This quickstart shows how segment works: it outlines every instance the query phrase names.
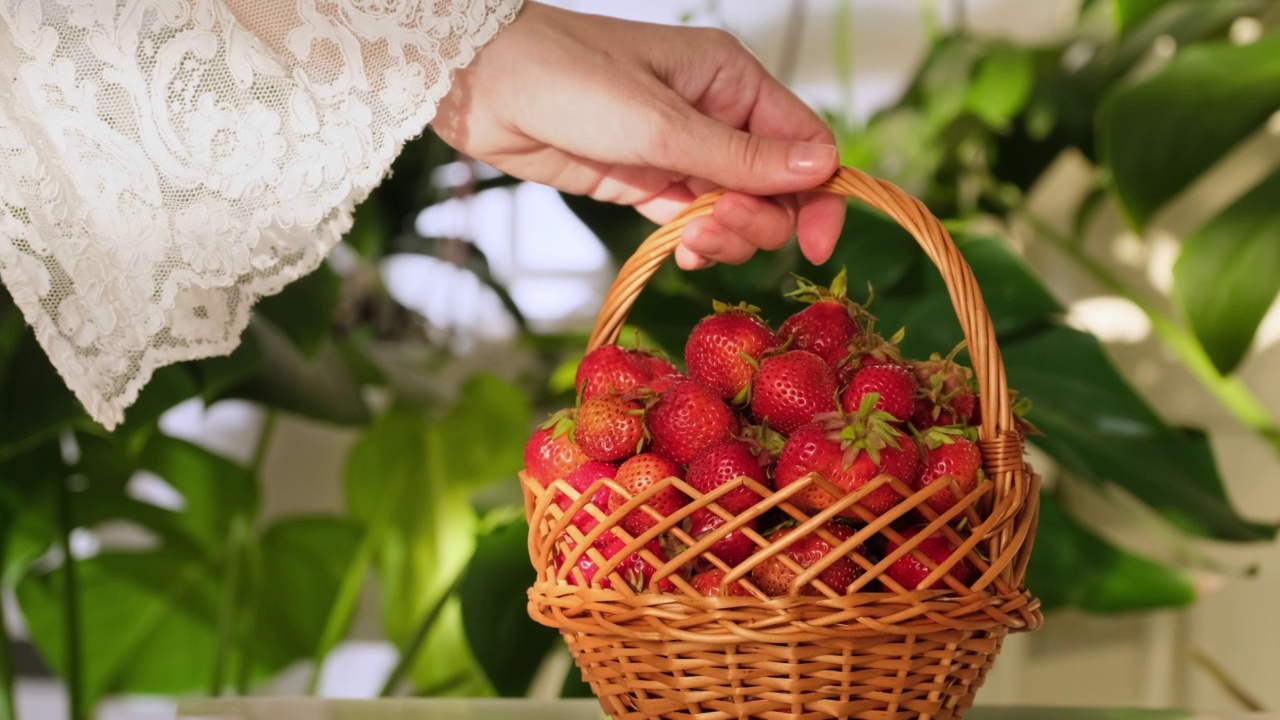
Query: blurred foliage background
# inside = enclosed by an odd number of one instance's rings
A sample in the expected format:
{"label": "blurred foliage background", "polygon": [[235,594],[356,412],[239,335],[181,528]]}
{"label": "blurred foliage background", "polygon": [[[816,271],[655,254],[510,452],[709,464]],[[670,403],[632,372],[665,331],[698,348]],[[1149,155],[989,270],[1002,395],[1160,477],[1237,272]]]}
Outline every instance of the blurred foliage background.
{"label": "blurred foliage background", "polygon": [[[462,233],[425,235],[416,219],[422,210],[515,182],[457,155],[429,133],[407,146],[390,177],[359,209],[354,230],[329,264],[260,304],[242,346],[232,355],[162,369],[119,428],[110,434],[88,420],[50,366],[8,296],[0,298],[0,583],[13,596],[41,658],[66,684],[75,720],[111,694],[253,693],[301,662],[315,691],[326,658],[346,637],[364,598],[373,593],[381,628],[399,655],[383,684],[382,694],[523,696],[548,656],[564,652],[557,636],[526,619],[524,590],[532,580],[516,474],[531,424],[572,401],[568,382],[585,340],[584,327],[547,329],[526,318],[482,250]],[[1211,559],[1202,546],[1273,542],[1277,526],[1232,504],[1206,429],[1170,423],[1121,375],[1098,338],[1067,321],[1065,309],[1025,257],[1050,251],[1067,271],[1102,285],[1140,310],[1162,346],[1234,421],[1280,452],[1275,415],[1236,374],[1280,288],[1280,153],[1261,153],[1254,179],[1225,208],[1180,237],[1169,299],[1133,282],[1084,239],[1103,208],[1117,207],[1137,237],[1173,198],[1204,179],[1219,160],[1255,142],[1280,106],[1280,10],[1264,0],[1097,0],[1084,3],[1070,36],[1032,47],[933,26],[928,52],[905,95],[863,123],[832,112],[844,163],[894,181],[922,199],[947,223],[982,285],[1014,387],[1035,402],[1030,418],[1045,434],[1032,439],[1048,481],[1029,584],[1050,611],[1071,606],[1094,614],[1140,611],[1195,603],[1197,573],[1248,573]],[[751,302],[779,321],[793,309],[780,298],[795,271],[825,281],[844,265],[852,288],[875,286],[874,311],[887,331],[906,325],[905,350],[914,356],[952,347],[961,337],[939,276],[905,233],[865,207],[853,206],[835,258],[824,269],[805,268],[793,246],[745,264],[686,274],[666,266],[646,291],[630,318],[650,342],[679,358],[690,327],[718,300]],[[296,415],[360,433],[344,464],[345,512],[263,519],[261,466],[279,416]],[[505,339],[474,343],[395,299],[380,268],[410,254],[448,265],[497,301],[514,329]],[[203,407],[240,399],[266,410],[254,453],[244,463],[166,431],[166,412],[194,401]],[[1161,550],[1139,553],[1090,527],[1063,499],[1073,486],[1115,491],[1132,501],[1121,506],[1158,539]],[[564,202],[603,242],[615,266],[654,228],[629,210],[565,196]],[[1054,218],[1040,216],[1032,200],[1067,156],[1083,178]],[[12,640],[0,631],[0,720],[14,719]],[[847,80],[848,38],[836,36],[832,61]],[[572,668],[562,680],[566,696],[586,693]]]}

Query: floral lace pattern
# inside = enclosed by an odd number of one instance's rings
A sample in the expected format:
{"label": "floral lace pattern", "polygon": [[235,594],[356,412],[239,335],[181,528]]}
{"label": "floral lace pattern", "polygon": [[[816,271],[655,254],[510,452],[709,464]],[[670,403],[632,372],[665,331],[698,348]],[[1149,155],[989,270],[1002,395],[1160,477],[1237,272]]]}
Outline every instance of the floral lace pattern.
{"label": "floral lace pattern", "polygon": [[254,301],[315,269],[350,225],[352,210],[382,178],[405,142],[423,131],[458,70],[517,13],[521,0],[55,0],[0,0],[0,276],[64,380],[96,420],[113,428],[157,367],[228,352],[237,345]]}

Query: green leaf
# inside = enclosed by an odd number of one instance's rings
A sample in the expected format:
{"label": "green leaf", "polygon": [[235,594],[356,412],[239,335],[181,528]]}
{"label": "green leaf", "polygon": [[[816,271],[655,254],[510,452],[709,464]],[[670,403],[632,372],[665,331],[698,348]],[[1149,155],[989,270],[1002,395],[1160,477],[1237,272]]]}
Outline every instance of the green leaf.
{"label": "green leaf", "polygon": [[1175,293],[1196,335],[1219,371],[1224,374],[1230,373],[1246,355],[1259,324],[1280,291],[1280,189],[1280,172],[1278,170],[1189,237],[1174,268]]}
{"label": "green leaf", "polygon": [[255,658],[269,667],[283,667],[293,661],[312,657],[323,633],[329,610],[345,571],[355,554],[360,538],[360,528],[346,518],[313,516],[283,519],[268,528],[260,540],[264,581],[259,594],[260,609],[255,631],[260,641],[256,642]]}
{"label": "green leaf", "polygon": [[459,592],[463,613],[463,623],[471,650],[499,695],[505,697],[524,697],[536,672],[559,636],[557,631],[534,622],[527,613],[527,590],[537,578],[528,556],[528,524],[523,519],[500,528],[480,538]]}
{"label": "green leaf", "polygon": [[206,548],[220,547],[226,542],[232,518],[238,514],[250,519],[256,515],[259,498],[256,479],[244,468],[232,461],[189,442],[157,433],[150,438],[138,461],[139,466],[152,472],[166,481],[184,497],[184,509],[174,517],[176,523]]}
{"label": "green leaf", "polygon": [[[189,692],[201,687],[210,677],[215,650],[215,622],[218,593],[217,578],[205,564],[187,555],[163,549],[154,552],[103,554],[77,563],[85,672],[84,686],[91,705],[97,697],[113,692],[172,694]],[[62,598],[63,572],[59,569],[47,574],[29,576],[17,586],[17,595],[34,640],[45,660],[59,672],[65,667]]]}
{"label": "green leaf", "polygon": [[518,387],[494,376],[480,375],[468,380],[458,400],[443,421],[438,424],[441,444],[445,448],[443,469],[450,484],[455,486],[478,487],[515,475],[524,465],[524,445],[532,420],[530,407],[524,392]]}
{"label": "green leaf", "polygon": [[467,487],[453,484],[447,472],[449,446],[444,442],[445,434],[438,422],[430,422],[421,410],[397,407],[384,414],[370,427],[352,449],[346,469],[345,486],[349,513],[369,527],[386,526],[377,563],[381,587],[382,615],[388,638],[403,647],[428,609],[434,605],[466,565],[474,549],[477,517],[471,506]]}
{"label": "green leaf", "polygon": [[1001,342],[1010,384],[1035,403],[1028,418],[1045,433],[1033,440],[1073,475],[1095,482],[1110,482],[1122,487],[1187,532],[1216,539],[1242,542],[1272,539],[1276,533],[1276,527],[1243,519],[1229,502],[1205,435],[1172,428],[1162,421],[1116,371],[1094,336],[1063,327],[1053,326]]}
{"label": "green leaf", "polygon": [[319,421],[343,425],[365,424],[371,417],[362,395],[360,384],[347,366],[339,349],[329,339],[324,342],[314,358],[305,358],[281,332],[269,323],[252,322],[249,328],[263,357],[260,372],[247,381],[230,390],[227,395],[256,401],[271,407],[305,416]]}
{"label": "green leaf", "polygon": [[981,60],[976,74],[965,95],[965,107],[993,128],[1003,129],[1025,105],[1030,96],[1035,78],[1034,56],[1030,51],[1005,44],[996,44],[989,48],[985,57]]}
{"label": "green leaf", "polygon": [[186,400],[200,393],[195,380],[185,364],[164,366],[155,371],[151,378],[143,388],[134,404],[127,409],[123,423],[116,431],[122,435],[129,435],[151,427],[165,411]]}
{"label": "green leaf", "polygon": [[1280,35],[1271,35],[1249,45],[1214,43],[1190,47],[1178,54],[1165,69],[1149,80],[1117,90],[1104,105],[1100,114],[1100,154],[1107,165],[1130,223],[1142,229],[1158,209],[1250,134],[1259,129],[1280,104]]}
{"label": "green leaf", "polygon": [[1113,613],[1187,606],[1196,600],[1195,589],[1187,575],[1178,569],[1157,563],[1110,544],[1070,517],[1053,494],[1046,492],[1041,495],[1040,517],[1035,548],[1028,568],[1027,587],[1040,599],[1046,611],[1071,606],[1098,613]]}
{"label": "green leaf", "polygon": [[0,462],[0,545],[5,550],[0,559],[0,585],[11,586],[26,572],[34,562],[52,547],[58,536],[54,491],[68,472],[62,458],[58,440],[52,439]]}
{"label": "green leaf", "polygon": [[1114,0],[1114,9],[1117,25],[1122,34],[1127,33],[1153,13],[1169,2],[1171,0]]}
{"label": "green leaf", "polygon": [[25,328],[7,360],[7,371],[3,375],[3,383],[0,387],[0,425],[0,457],[10,446],[37,441],[41,438],[57,432],[60,428],[74,420],[88,420],[82,408],[53,367],[29,328]]}
{"label": "green leaf", "polygon": [[292,282],[279,294],[262,298],[254,308],[255,316],[267,319],[287,336],[301,355],[313,360],[330,335],[334,311],[341,287],[341,280],[326,263],[322,263],[316,270]]}

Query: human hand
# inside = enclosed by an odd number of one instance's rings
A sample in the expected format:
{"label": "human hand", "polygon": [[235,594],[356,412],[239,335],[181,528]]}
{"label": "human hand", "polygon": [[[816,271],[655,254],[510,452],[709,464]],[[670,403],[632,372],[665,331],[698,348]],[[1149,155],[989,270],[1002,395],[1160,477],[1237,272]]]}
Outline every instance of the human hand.
{"label": "human hand", "polygon": [[778,249],[797,233],[802,253],[816,264],[830,257],[844,219],[845,200],[831,194],[806,192],[829,178],[839,166],[833,135],[823,121],[780,83],[734,37],[720,30],[655,25],[571,12],[528,1],[517,18],[455,77],[453,88],[439,106],[432,127],[450,145],[513,176],[606,201],[631,205],[655,222],[666,223],[697,196],[721,185],[731,190],[715,203],[713,214],[692,220],[685,228],[675,259],[683,269],[698,269],[714,262],[743,263],[759,248]]}

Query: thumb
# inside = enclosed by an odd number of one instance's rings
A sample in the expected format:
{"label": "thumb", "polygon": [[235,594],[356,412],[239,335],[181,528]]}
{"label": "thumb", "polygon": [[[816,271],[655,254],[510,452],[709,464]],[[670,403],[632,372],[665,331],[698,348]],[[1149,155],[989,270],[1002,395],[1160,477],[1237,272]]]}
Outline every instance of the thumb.
{"label": "thumb", "polygon": [[839,163],[837,148],[830,144],[776,139],[732,128],[686,106],[678,123],[662,130],[661,157],[655,159],[655,164],[687,176],[706,179],[729,189],[757,195],[772,195],[809,190],[826,181],[837,171]]}

